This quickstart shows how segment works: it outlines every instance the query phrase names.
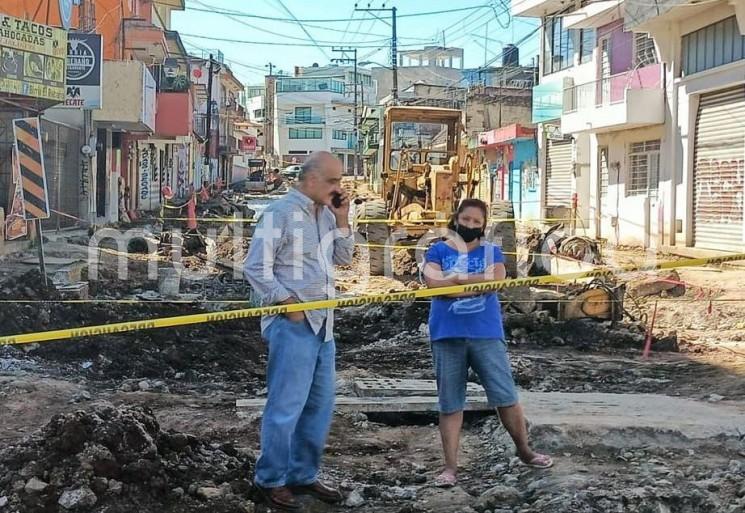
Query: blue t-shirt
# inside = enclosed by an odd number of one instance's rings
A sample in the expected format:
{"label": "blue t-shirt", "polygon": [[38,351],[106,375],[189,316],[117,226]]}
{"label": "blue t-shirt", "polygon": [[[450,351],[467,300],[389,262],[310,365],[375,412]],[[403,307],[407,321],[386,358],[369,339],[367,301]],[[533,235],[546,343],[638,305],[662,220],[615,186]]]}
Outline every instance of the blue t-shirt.
{"label": "blue t-shirt", "polygon": [[[430,337],[432,341],[449,338],[492,339],[504,339],[504,334],[499,301],[496,293],[487,293],[479,295],[460,298],[436,297],[432,299],[429,321]],[[462,254],[441,241],[433,245],[426,253],[425,260],[440,265],[444,273],[453,272],[466,272],[470,274],[481,274],[491,265],[505,262],[500,248],[492,243],[487,242],[466,254]]]}

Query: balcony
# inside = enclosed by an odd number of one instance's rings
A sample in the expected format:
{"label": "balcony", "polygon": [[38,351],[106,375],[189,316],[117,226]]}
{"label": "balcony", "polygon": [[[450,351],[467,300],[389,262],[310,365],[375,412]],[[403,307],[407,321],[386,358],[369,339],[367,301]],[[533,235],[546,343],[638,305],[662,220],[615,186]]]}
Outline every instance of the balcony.
{"label": "balcony", "polygon": [[345,84],[341,81],[327,78],[319,79],[293,78],[283,77],[277,79],[276,86],[276,93],[282,93],[305,92],[320,92],[345,94]]}
{"label": "balcony", "polygon": [[365,156],[369,156],[375,153],[379,148],[379,132],[376,130],[368,133],[364,136],[363,143],[363,153]]}
{"label": "balcony", "polygon": [[[625,29],[640,32],[650,31],[656,26],[661,27],[668,23],[675,23],[685,19],[692,19],[711,10],[716,5],[711,2],[702,2],[698,0],[655,0],[654,8],[650,8],[650,2],[646,0],[625,0],[624,9]],[[745,4],[740,0],[722,0],[719,4],[724,5],[728,4],[741,11],[745,17]],[[741,32],[745,30],[745,24],[742,25]]]}
{"label": "balcony", "polygon": [[207,132],[207,114],[194,114],[193,119],[193,131],[200,139],[205,140]]}
{"label": "balcony", "polygon": [[565,0],[512,0],[511,5],[511,12],[512,16],[523,17],[534,17],[539,18],[546,15],[552,14],[565,8],[569,3]]}
{"label": "balcony", "polygon": [[287,115],[284,120],[286,125],[321,125],[325,124],[325,118],[322,116],[305,116]]}
{"label": "balcony", "polygon": [[123,21],[124,43],[123,45],[125,49],[131,52],[136,59],[142,62],[163,62],[168,55],[168,49],[164,31],[146,20],[135,18],[125,18]]}
{"label": "balcony", "polygon": [[193,129],[193,107],[191,93],[187,91],[185,92],[158,92],[157,97],[156,127],[155,131],[157,135],[167,137],[190,136]]}
{"label": "balcony", "polygon": [[563,133],[604,132],[634,128],[664,123],[664,90],[662,86],[662,64],[656,64],[592,82],[573,86],[564,89],[561,125]]}
{"label": "balcony", "polygon": [[103,127],[114,130],[125,130],[135,132],[152,132],[156,125],[156,84],[151,74],[143,63],[136,61],[112,61],[106,60],[103,64],[103,89],[105,93],[105,100],[102,108],[92,111],[93,120]]}

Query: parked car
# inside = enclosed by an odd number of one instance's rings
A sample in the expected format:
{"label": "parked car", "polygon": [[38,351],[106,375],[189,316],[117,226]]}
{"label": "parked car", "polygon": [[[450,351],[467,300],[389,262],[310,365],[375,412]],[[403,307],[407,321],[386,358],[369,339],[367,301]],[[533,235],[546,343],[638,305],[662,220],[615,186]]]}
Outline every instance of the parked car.
{"label": "parked car", "polygon": [[280,172],[284,177],[295,180],[298,178],[301,169],[301,165],[293,165],[285,168]]}

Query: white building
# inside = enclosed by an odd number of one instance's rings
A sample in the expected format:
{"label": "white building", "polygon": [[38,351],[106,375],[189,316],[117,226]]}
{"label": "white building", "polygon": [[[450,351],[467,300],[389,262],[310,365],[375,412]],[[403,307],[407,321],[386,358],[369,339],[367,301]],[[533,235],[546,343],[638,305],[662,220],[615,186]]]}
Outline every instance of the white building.
{"label": "white building", "polygon": [[344,162],[347,173],[354,173],[354,104],[346,93],[345,82],[332,78],[277,77],[273,114],[274,151],[281,159],[283,167],[303,162],[311,152],[323,150],[329,151],[337,155]]}
{"label": "white building", "polygon": [[265,86],[263,85],[257,85],[247,86],[242,93],[240,101],[246,110],[248,120],[253,123],[263,123],[265,116]]}
{"label": "white building", "polygon": [[512,15],[541,18],[540,84],[534,88],[533,121],[538,124],[539,163],[542,184],[541,211],[546,219],[564,219],[575,217],[578,231],[615,243],[657,246],[661,245],[663,205],[659,190],[661,148],[664,140],[665,104],[663,72],[653,41],[645,34],[629,32],[624,27],[623,0],[565,2],[561,0],[525,0],[512,3]]}
{"label": "white building", "polygon": [[635,31],[644,31],[654,37],[665,65],[665,82],[668,86],[666,98],[666,122],[662,150],[663,171],[660,186],[660,199],[665,205],[664,232],[666,244],[705,250],[745,251],[745,225],[743,218],[745,163],[745,0],[725,0],[701,2],[686,0],[658,0],[653,9],[646,0],[626,0],[626,26]]}
{"label": "white building", "polygon": [[745,4],[743,0],[656,0],[605,0],[601,1],[513,0],[512,15],[541,18],[541,84],[535,87],[533,121],[538,123],[543,185],[541,204],[545,217],[561,217],[572,213],[573,194],[577,200],[578,227],[589,234],[620,244],[736,251],[745,250],[745,224],[743,220],[745,157]]}

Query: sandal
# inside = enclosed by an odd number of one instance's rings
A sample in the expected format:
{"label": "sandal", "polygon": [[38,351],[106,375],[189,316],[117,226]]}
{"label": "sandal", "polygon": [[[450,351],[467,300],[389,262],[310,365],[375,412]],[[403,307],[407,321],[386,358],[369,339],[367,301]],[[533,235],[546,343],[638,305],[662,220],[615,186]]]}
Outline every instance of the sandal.
{"label": "sandal", "polygon": [[547,455],[535,453],[533,457],[530,461],[526,462],[521,460],[523,465],[533,468],[542,469],[546,469],[552,467],[554,463],[551,457]]}
{"label": "sandal", "polygon": [[437,476],[434,481],[434,485],[439,488],[449,488],[454,487],[457,483],[457,479],[456,475],[446,470]]}

